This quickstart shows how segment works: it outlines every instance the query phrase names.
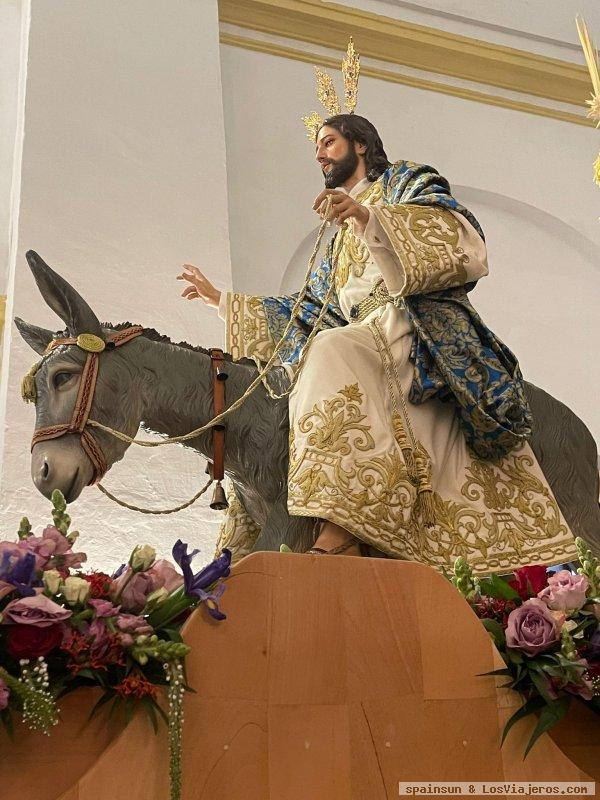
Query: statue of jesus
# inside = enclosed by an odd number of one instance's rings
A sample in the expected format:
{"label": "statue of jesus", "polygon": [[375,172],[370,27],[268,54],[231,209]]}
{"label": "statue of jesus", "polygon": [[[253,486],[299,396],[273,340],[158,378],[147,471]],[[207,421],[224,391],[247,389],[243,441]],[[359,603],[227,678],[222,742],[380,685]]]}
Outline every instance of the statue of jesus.
{"label": "statue of jesus", "polygon": [[[321,262],[313,269],[305,295],[259,297],[236,292],[220,293],[196,267],[187,264],[179,278],[189,282],[182,296],[200,300],[218,310],[227,328],[227,349],[236,360],[246,356],[265,363],[292,320],[278,355],[296,381],[289,396],[290,448],[287,507],[289,514],[315,519],[315,543],[309,552],[322,554],[381,555],[446,567],[463,555],[476,574],[507,573],[522,565],[557,563],[577,558],[574,539],[529,445],[531,420],[517,360],[479,318],[466,295],[488,271],[484,235],[475,217],[452,196],[448,182],[432,167],[401,160],[390,163],[376,128],[363,116],[339,113],[327,118],[317,130],[314,154],[325,184],[312,206],[318,215],[327,214],[338,230]],[[296,376],[300,357],[320,311],[324,317]],[[237,558],[248,552],[239,534],[235,540]],[[228,527],[219,545],[230,547],[233,533]],[[238,522],[243,525],[243,510],[237,509]]]}

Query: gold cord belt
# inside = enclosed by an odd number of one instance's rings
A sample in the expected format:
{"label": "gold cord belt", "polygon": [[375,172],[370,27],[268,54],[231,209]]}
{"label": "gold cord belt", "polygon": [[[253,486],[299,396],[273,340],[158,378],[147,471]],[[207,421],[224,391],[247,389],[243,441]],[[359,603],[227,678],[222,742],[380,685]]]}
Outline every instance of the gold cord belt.
{"label": "gold cord belt", "polygon": [[362,322],[376,309],[390,302],[399,307],[403,307],[403,302],[402,298],[395,298],[391,296],[386,286],[383,278],[378,278],[374,282],[370,292],[363,300],[351,306],[349,314],[351,322]]}

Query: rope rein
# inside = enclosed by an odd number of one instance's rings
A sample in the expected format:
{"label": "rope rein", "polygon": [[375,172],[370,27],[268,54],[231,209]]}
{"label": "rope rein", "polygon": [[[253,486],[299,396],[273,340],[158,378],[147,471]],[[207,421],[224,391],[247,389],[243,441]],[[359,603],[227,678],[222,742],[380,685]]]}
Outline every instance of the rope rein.
{"label": "rope rein", "polygon": [[328,196],[324,220],[320,227],[309,262],[304,284],[292,309],[290,318],[270,358],[243,394],[232,405],[205,424],[185,434],[154,441],[135,438],[92,419],[88,420],[87,424],[105,432],[128,444],[133,444],[143,447],[157,447],[172,443],[182,442],[195,438],[209,430],[242,406],[247,399],[262,383],[273,399],[281,399],[289,395],[299,377],[312,341],[319,331],[335,287],[335,277],[338,257],[341,249],[342,236],[336,242],[335,253],[332,254],[332,268],[330,285],[324,299],[321,310],[301,354],[296,371],[287,389],[280,394],[276,394],[267,383],[267,376],[277,359],[299,312],[309,284],[314,264],[326,226],[332,197]]}
{"label": "rope rein", "polygon": [[[34,435],[32,446],[39,441],[60,436],[68,432],[76,432],[80,435],[82,445],[94,467],[94,480],[99,490],[108,498],[122,507],[141,513],[153,515],[165,515],[179,512],[195,503],[208,489],[214,481],[212,475],[204,486],[189,500],[170,509],[150,509],[134,505],[119,499],[98,481],[108,468],[104,460],[102,452],[89,432],[85,430],[87,426],[99,429],[123,442],[144,447],[158,447],[166,444],[182,442],[195,438],[221,423],[227,417],[241,406],[262,383],[272,399],[281,399],[289,395],[296,383],[304,365],[308,351],[321,325],[334,291],[338,257],[341,250],[342,237],[338,237],[332,249],[332,266],[329,285],[320,312],[301,353],[296,370],[287,389],[280,394],[276,394],[268,383],[267,376],[274,365],[298,316],[310,282],[314,265],[328,221],[332,198],[327,196],[323,221],[319,229],[314,247],[310,257],[304,283],[291,312],[290,319],[264,368],[257,362],[259,372],[243,394],[228,408],[215,416],[207,423],[183,435],[165,438],[158,441],[137,439],[88,417],[91,407],[98,369],[98,352],[104,349],[104,343],[95,336],[84,334],[75,339],[56,340],[51,346],[51,350],[61,344],[76,344],[87,351],[86,363],[71,423],[39,430]],[[37,362],[22,381],[23,400],[36,402],[35,375],[42,362]],[[120,344],[143,333],[141,327],[133,327],[110,336],[113,343]],[[342,223],[341,229],[347,228],[347,223]]]}
{"label": "rope rein", "polygon": [[213,482],[213,478],[209,478],[206,484],[189,500],[175,507],[168,509],[164,509],[158,510],[139,507],[121,500],[114,495],[109,491],[99,482],[96,487],[106,496],[111,500],[121,506],[130,510],[142,513],[154,515],[166,515],[178,512],[190,506],[198,500],[208,489]]}

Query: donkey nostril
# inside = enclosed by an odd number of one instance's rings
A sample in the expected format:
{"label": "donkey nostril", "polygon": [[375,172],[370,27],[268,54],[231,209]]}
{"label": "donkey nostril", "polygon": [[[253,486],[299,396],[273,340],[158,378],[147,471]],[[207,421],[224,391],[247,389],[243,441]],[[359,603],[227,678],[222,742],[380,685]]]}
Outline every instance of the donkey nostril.
{"label": "donkey nostril", "polygon": [[47,461],[44,461],[44,463],[42,471],[42,478],[47,479],[49,472],[49,466]]}

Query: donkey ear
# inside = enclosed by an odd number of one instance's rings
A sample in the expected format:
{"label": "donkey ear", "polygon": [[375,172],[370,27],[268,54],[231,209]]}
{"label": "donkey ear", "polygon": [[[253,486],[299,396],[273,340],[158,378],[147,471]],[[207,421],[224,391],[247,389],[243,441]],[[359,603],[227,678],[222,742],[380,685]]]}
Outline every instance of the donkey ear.
{"label": "donkey ear", "polygon": [[15,316],[14,321],[22,337],[32,349],[40,355],[44,354],[47,346],[53,338],[53,332],[30,324]]}
{"label": "donkey ear", "polygon": [[49,306],[60,318],[66,325],[71,336],[77,336],[82,333],[89,333],[103,338],[100,322],[92,310],[74,288],[66,281],[49,267],[35,251],[28,251],[26,255],[27,261],[42,295]]}

